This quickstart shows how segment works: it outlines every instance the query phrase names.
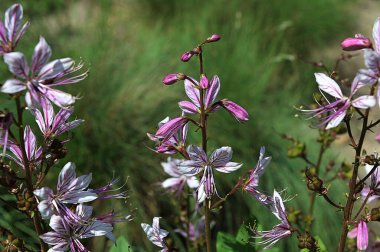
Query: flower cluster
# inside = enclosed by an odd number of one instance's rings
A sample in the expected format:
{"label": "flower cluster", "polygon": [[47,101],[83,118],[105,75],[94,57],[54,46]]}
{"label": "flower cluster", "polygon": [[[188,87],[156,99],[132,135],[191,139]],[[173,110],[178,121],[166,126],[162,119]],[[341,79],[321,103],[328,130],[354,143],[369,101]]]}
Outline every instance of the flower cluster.
{"label": "flower cluster", "polygon": [[[115,242],[112,231],[114,223],[129,220],[130,216],[120,216],[113,211],[97,216],[93,216],[93,207],[86,204],[96,200],[126,198],[124,192],[113,194],[112,186],[119,180],[114,180],[102,187],[90,190],[89,185],[92,179],[92,174],[77,177],[74,164],[70,162],[65,165],[58,176],[57,188],[55,191],[46,186],[41,186],[49,170],[59,162],[66,154],[67,150],[65,145],[70,139],[66,134],[84,122],[81,118],[68,121],[74,110],[74,104],[77,97],[55,88],[63,85],[76,83],[85,79],[88,74],[88,70],[78,73],[83,67],[83,63],[76,64],[71,58],[62,58],[50,61],[52,50],[44,38],[41,36],[35,48],[29,65],[24,54],[15,50],[28,27],[29,21],[22,25],[23,9],[21,5],[15,4],[5,11],[4,22],[0,21],[0,54],[13,77],[5,80],[1,86],[0,91],[16,101],[16,109],[6,109],[0,112],[0,145],[2,149],[1,169],[6,171],[6,178],[1,177],[1,183],[17,200],[17,209],[31,218],[36,231],[40,238],[41,251],[47,251],[46,244],[52,245],[51,251],[88,251],[80,240],[97,236],[105,236]],[[32,115],[39,129],[38,135],[32,130],[33,126],[24,121],[24,111]],[[49,221],[52,231],[48,231],[44,226],[41,219]],[[59,108],[59,112],[55,112],[54,104]],[[18,111],[16,115],[7,111]],[[18,129],[18,134],[14,134],[14,129]],[[26,100],[24,105],[22,97]]]}

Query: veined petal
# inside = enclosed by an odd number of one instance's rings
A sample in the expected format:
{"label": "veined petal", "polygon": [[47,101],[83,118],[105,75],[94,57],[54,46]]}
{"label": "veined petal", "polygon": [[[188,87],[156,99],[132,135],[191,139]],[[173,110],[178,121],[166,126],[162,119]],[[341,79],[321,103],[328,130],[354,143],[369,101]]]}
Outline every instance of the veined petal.
{"label": "veined petal", "polygon": [[52,216],[53,212],[53,208],[52,201],[51,199],[48,199],[40,201],[37,207],[40,213],[42,218],[44,219],[48,219]]}
{"label": "veined petal", "polygon": [[191,160],[187,160],[185,161],[184,161],[179,164],[178,163],[178,168],[183,175],[188,176],[193,176],[201,172],[203,169],[204,168],[199,162]]}
{"label": "veined petal", "polygon": [[373,50],[369,49],[364,49],[364,58],[365,64],[367,68],[376,72],[379,72],[380,68],[380,54]]}
{"label": "veined petal", "polygon": [[63,234],[63,236],[66,232],[65,224],[63,223],[64,221],[62,217],[57,215],[53,215],[51,218],[49,225],[53,230],[60,234]]}
{"label": "veined petal", "polygon": [[73,66],[74,62],[71,58],[61,58],[63,59],[58,59],[51,62],[50,62],[44,66],[43,66],[38,75],[38,79],[41,81],[42,80],[46,80],[53,79],[66,70]]}
{"label": "veined petal", "polygon": [[248,121],[249,117],[248,113],[244,108],[233,102],[225,99],[224,99],[220,101],[220,104],[229,112],[240,122],[243,122]]}
{"label": "veined petal", "polygon": [[111,224],[107,223],[104,223],[100,221],[95,221],[89,225],[85,226],[86,227],[82,230],[81,231],[80,238],[88,238],[93,237],[106,235],[108,233],[112,232],[113,228]]}
{"label": "veined petal", "polygon": [[14,79],[9,79],[11,80],[7,80],[1,87],[1,91],[4,93],[13,94],[22,91],[26,89],[26,84],[18,80]]}
{"label": "veined petal", "polygon": [[55,104],[60,107],[67,107],[73,105],[75,102],[76,98],[70,94],[66,93],[62,91],[53,89],[45,86],[46,87],[41,87],[40,85],[39,90],[40,92],[45,95],[46,99],[47,98]]}
{"label": "veined petal", "polygon": [[75,168],[76,168],[74,163],[70,162],[68,162],[62,169],[58,177],[57,190],[58,191],[64,191],[69,189],[69,185],[75,180],[76,176]]}
{"label": "veined petal", "polygon": [[182,101],[178,103],[181,110],[186,113],[193,114],[198,113],[198,108],[192,103],[188,101]]}
{"label": "veined petal", "polygon": [[194,145],[190,145],[189,147],[188,145],[187,151],[191,159],[191,160],[200,162],[201,163],[207,163],[207,161],[208,159],[206,154],[203,149],[199,147]]}
{"label": "veined petal", "polygon": [[[371,85],[375,84],[377,82],[378,78],[378,74],[374,71],[370,69],[360,69],[357,74],[357,77],[360,82],[360,85],[357,89],[362,86],[367,85],[365,84]],[[352,94],[355,92],[351,91]],[[352,87],[351,89],[353,89]]]}
{"label": "veined petal", "polygon": [[177,185],[182,184],[180,183],[184,180],[181,178],[169,178],[167,179],[161,183],[161,186],[164,188],[168,188],[173,187]]}
{"label": "veined petal", "polygon": [[59,127],[54,133],[55,135],[59,135],[61,134],[77,127],[85,121],[82,119],[78,119],[64,124]]}
{"label": "veined petal", "polygon": [[24,139],[26,155],[28,160],[31,160],[34,156],[36,149],[36,138],[31,129],[30,126],[27,125],[25,128],[24,133]]}
{"label": "veined petal", "polygon": [[210,160],[211,165],[216,168],[218,167],[222,167],[223,166],[231,160],[232,156],[232,148],[227,146],[226,146],[215,150],[211,155]]}
{"label": "veined petal", "polygon": [[323,73],[315,73],[315,77],[317,82],[319,85],[319,89],[320,89],[332,96],[336,97],[337,98],[343,98],[343,95],[341,90],[338,84],[332,79],[325,74]]}
{"label": "veined petal", "polygon": [[339,125],[346,115],[347,111],[345,109],[343,112],[336,116],[331,120],[329,122],[326,127],[326,129],[334,128],[335,127]]}
{"label": "veined petal", "polygon": [[368,246],[368,230],[367,225],[364,221],[360,220],[358,224],[357,233],[357,248],[362,251],[366,250]]}
{"label": "veined petal", "polygon": [[194,176],[190,177],[187,178],[187,183],[190,189],[191,188],[197,188],[199,185],[199,180]]}
{"label": "veined petal", "polygon": [[29,73],[29,67],[23,54],[19,52],[10,52],[12,53],[7,53],[3,56],[4,60],[4,62],[8,65],[9,69],[9,71],[13,73],[15,75],[21,78],[26,79]]}
{"label": "veined petal", "polygon": [[223,173],[228,173],[238,170],[240,167],[241,169],[242,164],[234,162],[229,162],[223,166],[219,167],[215,167],[216,170]]}
{"label": "veined petal", "polygon": [[51,125],[52,125],[54,117],[54,110],[52,104],[46,99],[42,98],[41,100],[41,104],[44,115],[44,122],[47,130]]}
{"label": "veined petal", "polygon": [[[185,79],[184,83],[185,89],[185,91],[190,100],[196,105],[194,106],[200,107],[200,95],[199,91],[190,80],[186,79]],[[197,83],[195,80],[193,81],[196,83]]]}
{"label": "veined petal", "polygon": [[47,44],[46,40],[42,37],[41,36],[39,42],[34,49],[34,52],[32,58],[32,73],[36,73],[40,71],[42,67],[46,64],[50,57],[51,57],[52,53],[50,46]]}
{"label": "veined petal", "polygon": [[16,35],[18,29],[21,23],[23,15],[23,10],[21,5],[19,4],[15,4],[6,10],[4,20],[4,25],[6,29],[8,38],[9,41],[13,42]]}
{"label": "veined petal", "polygon": [[352,101],[352,106],[357,107],[355,108],[367,109],[367,108],[375,106],[376,102],[376,100],[374,96],[364,95],[366,96],[361,96],[356,99]]}
{"label": "veined petal", "polygon": [[209,108],[216,98],[219,92],[220,88],[220,81],[217,75],[215,75],[211,81],[211,83],[209,89],[207,89],[205,97],[205,107],[206,109]]}
{"label": "veined petal", "polygon": [[98,195],[95,193],[88,191],[80,191],[74,190],[76,191],[69,192],[61,196],[60,199],[62,203],[73,204],[83,203],[90,202],[98,198]]}
{"label": "veined petal", "polygon": [[42,187],[42,188],[34,190],[33,192],[35,196],[37,196],[39,198],[44,200],[49,198],[52,197],[53,193],[53,191],[48,187]]}
{"label": "veined petal", "polygon": [[167,162],[161,162],[161,165],[166,173],[171,176],[174,177],[178,177],[182,174],[179,171],[178,166],[182,160],[175,159],[171,159],[170,156],[167,160]]}
{"label": "veined petal", "polygon": [[360,73],[359,75],[358,73],[352,82],[351,87],[351,96],[357,92],[357,90],[366,85],[367,84],[363,81],[361,81]]}
{"label": "veined petal", "polygon": [[380,52],[380,18],[378,17],[375,21],[373,28],[373,29],[372,33],[375,44],[375,49],[379,54]]}

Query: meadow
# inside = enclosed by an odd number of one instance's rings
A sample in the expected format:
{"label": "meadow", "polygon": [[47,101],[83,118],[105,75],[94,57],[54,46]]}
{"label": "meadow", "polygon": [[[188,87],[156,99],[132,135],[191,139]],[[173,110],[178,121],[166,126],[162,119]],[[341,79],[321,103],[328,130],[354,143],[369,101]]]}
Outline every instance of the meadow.
{"label": "meadow", "polygon": [[[236,179],[255,164],[260,146],[265,146],[273,161],[262,179],[262,185],[269,190],[274,187],[286,188],[288,195],[294,197],[288,204],[296,208],[307,210],[309,199],[301,173],[304,163],[287,157],[287,142],[280,135],[286,133],[307,142],[316,137],[309,127],[310,122],[301,120],[293,107],[310,102],[312,92],[316,90],[313,74],[316,70],[309,62],[322,60],[331,67],[341,52],[339,46],[340,41],[351,34],[356,24],[349,21],[354,14],[347,1],[335,0],[304,1],[300,0],[276,1],[235,1],[219,0],[203,1],[117,0],[39,1],[21,1],[27,18],[33,24],[20,47],[26,49],[30,54],[41,33],[53,48],[53,58],[69,55],[78,61],[83,60],[90,70],[89,77],[75,88],[81,98],[77,101],[75,115],[85,120],[84,124],[75,131],[68,146],[69,152],[62,164],[69,160],[75,162],[81,173],[92,172],[97,185],[101,185],[117,176],[127,183],[128,198],[126,203],[120,202],[113,206],[133,215],[133,221],[116,226],[116,236],[125,236],[135,251],[154,250],[140,227],[140,222],[150,222],[153,216],[161,216],[166,220],[162,225],[169,231],[174,229],[170,221],[177,212],[172,198],[161,189],[158,183],[166,178],[159,163],[166,159],[165,155],[157,155],[149,149],[155,145],[147,138],[146,133],[155,131],[157,123],[167,115],[177,116],[175,102],[185,97],[181,86],[165,87],[161,81],[166,74],[179,70],[190,75],[197,75],[191,62],[180,64],[180,55],[202,39],[216,32],[223,37],[218,44],[207,50],[204,56],[207,60],[206,71],[209,76],[216,74],[220,77],[222,88],[220,96],[237,101],[250,112],[250,121],[240,125],[226,113],[220,113],[210,120],[209,143],[211,147],[230,145],[234,150],[234,159],[244,163],[243,169],[231,176],[216,178],[224,184],[218,188],[230,188]],[[259,204],[243,193],[238,193],[231,198],[218,215],[218,230],[235,233],[242,222],[249,216],[258,217],[258,222],[270,227],[274,224],[272,219]],[[336,247],[341,221],[338,214],[324,211],[327,203],[317,199],[315,233],[319,234],[327,247]],[[279,243],[280,251],[296,251],[296,237]],[[98,238],[92,245],[93,251],[105,251],[111,243]],[[8,213],[0,223],[5,226],[18,218]],[[308,154],[316,156],[318,146],[309,145]],[[11,5],[14,1],[4,0],[0,4],[2,10]],[[48,178],[49,182],[55,183],[58,171],[54,171]],[[341,160],[339,153],[328,152],[328,156]],[[334,184],[333,191],[340,195],[342,187]],[[195,132],[190,132],[190,140],[197,141]],[[75,89],[69,86],[65,90],[70,91]],[[218,192],[223,195],[227,189]],[[29,232],[24,228],[21,233]],[[352,6],[356,1],[349,1]]]}

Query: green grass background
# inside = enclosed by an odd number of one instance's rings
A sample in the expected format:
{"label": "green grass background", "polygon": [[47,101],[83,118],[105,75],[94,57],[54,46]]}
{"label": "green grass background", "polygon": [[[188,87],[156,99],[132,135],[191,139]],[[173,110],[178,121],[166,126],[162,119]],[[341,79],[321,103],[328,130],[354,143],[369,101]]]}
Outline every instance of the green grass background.
{"label": "green grass background", "polygon": [[[221,112],[210,117],[209,141],[210,149],[227,145],[232,146],[235,160],[245,163],[243,170],[230,175],[217,174],[216,178],[220,195],[226,193],[236,179],[255,164],[260,146],[266,146],[268,154],[274,158],[262,179],[261,189],[270,193],[275,187],[278,191],[286,187],[288,195],[298,195],[286,205],[308,209],[308,196],[300,172],[305,164],[286,158],[286,142],[280,138],[279,133],[288,133],[308,141],[315,136],[306,123],[294,117],[295,112],[293,106],[308,102],[316,86],[313,75],[314,69],[304,61],[321,60],[320,52],[331,48],[335,49],[329,60],[340,54],[339,42],[344,37],[353,34],[354,23],[347,22],[354,15],[348,5],[354,5],[356,1],[332,0],[307,1],[303,0],[241,1],[216,0],[204,1],[147,0],[51,1],[21,1],[26,15],[31,22],[31,26],[19,47],[30,55],[40,35],[44,36],[53,49],[53,58],[68,56],[78,60],[83,59],[90,68],[90,76],[80,84],[75,84],[64,89],[83,98],[76,102],[76,115],[87,122],[75,131],[73,140],[69,143],[69,154],[66,160],[76,162],[79,175],[92,171],[96,186],[104,184],[115,175],[125,180],[128,176],[127,186],[129,198],[127,203],[98,204],[100,208],[126,209],[132,212],[134,218],[132,222],[116,226],[115,231],[117,235],[124,235],[132,245],[141,250],[153,249],[138,224],[144,222],[150,223],[153,216],[163,216],[163,227],[171,229],[171,220],[175,219],[175,202],[156,185],[165,178],[160,165],[165,156],[153,153],[147,147],[153,145],[146,137],[146,132],[154,132],[157,122],[167,116],[179,116],[177,102],[185,98],[182,85],[164,86],[161,82],[162,77],[171,72],[183,72],[189,75],[197,76],[198,67],[196,62],[180,63],[179,56],[213,33],[222,35],[222,40],[204,47],[205,69],[209,77],[217,73],[221,80],[220,98],[229,98],[246,108],[250,114],[250,121],[240,125],[227,112]],[[234,233],[248,215],[255,215],[266,230],[276,224],[273,216],[246,194],[237,193],[225,206],[218,216],[218,230]],[[339,215],[322,200],[317,200],[317,217],[315,233],[320,235],[329,248],[334,248],[337,242],[340,222]],[[281,251],[295,251],[297,241],[295,237],[280,243]],[[102,251],[111,243],[105,244],[101,238],[91,245],[94,251]],[[189,142],[199,145],[200,137],[191,129]],[[55,185],[58,167],[48,179],[47,184]],[[317,146],[310,146],[308,150],[312,157],[317,155]],[[2,11],[13,1],[5,0],[0,3]],[[336,197],[340,197],[342,192],[340,187],[333,187]],[[66,164],[63,159],[57,167]]]}

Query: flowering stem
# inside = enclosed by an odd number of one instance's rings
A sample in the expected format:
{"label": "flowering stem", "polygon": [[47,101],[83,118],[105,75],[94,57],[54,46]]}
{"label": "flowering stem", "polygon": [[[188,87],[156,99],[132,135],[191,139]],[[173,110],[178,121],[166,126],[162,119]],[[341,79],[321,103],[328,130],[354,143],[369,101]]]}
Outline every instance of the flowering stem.
{"label": "flowering stem", "polygon": [[[207,153],[207,116],[205,112],[204,101],[204,90],[200,88],[200,121],[202,136],[202,148],[205,153]],[[206,197],[204,204],[205,218],[205,236],[207,252],[211,252],[212,250],[211,240],[210,219],[210,212],[211,200]],[[203,69],[202,51],[201,47],[199,47],[200,53],[199,53],[200,75],[204,74]]]}
{"label": "flowering stem", "polygon": [[[23,137],[24,137],[24,133],[23,129],[24,129],[22,113],[23,115],[23,109],[21,105],[20,99],[19,95],[16,99],[16,103],[18,119],[19,137],[22,154],[23,161],[25,170],[25,178],[27,190],[30,195],[33,195],[33,183],[32,179],[31,168],[28,161],[26,153],[24,140]],[[33,213],[31,217],[36,231],[38,235],[39,236],[43,234],[44,232],[42,228],[42,224],[40,216],[38,211],[35,211],[35,209],[33,209]],[[41,251],[44,252],[48,250],[47,246],[39,237],[40,241]],[[33,199],[35,200],[34,196]]]}
{"label": "flowering stem", "polygon": [[[355,146],[355,158],[352,176],[349,183],[349,192],[348,197],[344,211],[344,217],[342,225],[342,231],[339,243],[338,252],[343,252],[345,248],[348,230],[348,223],[350,220],[355,200],[355,191],[357,183],[358,170],[360,165],[360,157],[362,150],[363,145],[367,130],[368,118],[370,109],[366,109],[363,119],[361,132],[359,140],[357,146]],[[371,95],[375,94],[374,93],[374,86],[372,86],[371,91]]]}

